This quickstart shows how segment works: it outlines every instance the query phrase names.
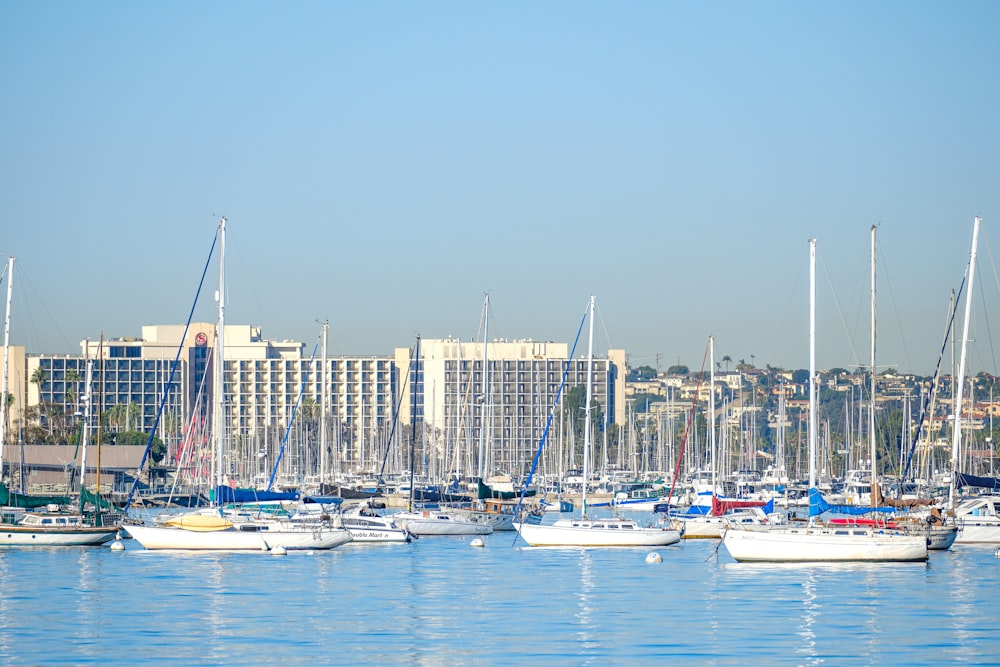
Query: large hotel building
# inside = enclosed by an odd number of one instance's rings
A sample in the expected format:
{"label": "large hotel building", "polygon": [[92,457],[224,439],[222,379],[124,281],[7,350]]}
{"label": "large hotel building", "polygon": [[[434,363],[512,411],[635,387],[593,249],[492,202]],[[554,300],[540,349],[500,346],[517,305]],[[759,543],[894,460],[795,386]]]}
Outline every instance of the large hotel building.
{"label": "large hotel building", "polygon": [[[243,461],[239,475],[265,474],[281,447],[286,465],[312,472],[319,466],[318,442],[327,442],[330,471],[353,472],[408,468],[407,454],[392,443],[409,442],[411,434],[422,444],[415,464],[420,470],[435,464],[463,472],[476,472],[479,452],[488,451],[482,468],[521,472],[538,447],[560,392],[586,386],[586,354],[570,360],[568,344],[527,340],[474,342],[443,339],[419,341],[419,364],[414,365],[415,347],[397,348],[391,356],[323,357],[307,353],[302,342],[267,340],[254,325],[225,325],[223,424],[236,457]],[[15,397],[8,414],[7,443],[11,444],[28,408],[37,408],[27,415],[63,414],[81,420],[89,364],[91,374],[91,421],[96,429],[98,414],[114,415],[114,429],[155,431],[167,446],[166,466],[180,465],[187,443],[206,436],[217,402],[212,360],[217,325],[197,322],[187,329],[182,325],[142,326],[141,337],[82,341],[80,355],[25,354],[23,348],[10,347],[9,392]],[[609,424],[625,422],[625,351],[609,350],[606,358],[594,358],[593,398]]]}

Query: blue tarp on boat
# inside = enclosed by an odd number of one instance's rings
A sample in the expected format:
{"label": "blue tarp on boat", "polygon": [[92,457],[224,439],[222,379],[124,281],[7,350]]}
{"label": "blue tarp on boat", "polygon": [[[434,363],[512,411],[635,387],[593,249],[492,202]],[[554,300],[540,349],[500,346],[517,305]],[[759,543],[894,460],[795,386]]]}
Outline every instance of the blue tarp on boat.
{"label": "blue tarp on boat", "polygon": [[897,511],[897,508],[887,507],[879,507],[848,505],[831,505],[824,499],[818,489],[810,488],[809,493],[809,517],[817,516],[828,511],[841,514],[852,515],[861,515],[874,512],[891,513]]}
{"label": "blue tarp on boat", "polygon": [[296,501],[300,499],[301,495],[297,492],[271,492],[262,490],[242,488],[233,488],[221,485],[216,487],[215,496],[216,503],[243,503],[289,501]]}

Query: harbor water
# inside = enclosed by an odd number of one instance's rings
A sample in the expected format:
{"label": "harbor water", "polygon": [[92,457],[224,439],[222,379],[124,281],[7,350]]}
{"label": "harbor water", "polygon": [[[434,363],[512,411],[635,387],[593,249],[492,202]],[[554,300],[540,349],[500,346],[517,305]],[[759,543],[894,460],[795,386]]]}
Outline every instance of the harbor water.
{"label": "harbor water", "polygon": [[0,550],[3,601],[0,605],[0,664],[11,665],[126,664],[163,665],[621,665],[662,664],[707,665],[920,665],[1000,663],[1000,561],[994,547],[956,546],[946,552],[932,552],[927,563],[811,565],[739,564],[716,541],[686,540],[675,546],[656,549],[538,549],[526,547],[511,533],[494,533],[476,548],[469,537],[429,537],[398,545],[350,544],[326,552],[194,553],[145,551],[133,540],[124,540],[125,548],[25,548]]}

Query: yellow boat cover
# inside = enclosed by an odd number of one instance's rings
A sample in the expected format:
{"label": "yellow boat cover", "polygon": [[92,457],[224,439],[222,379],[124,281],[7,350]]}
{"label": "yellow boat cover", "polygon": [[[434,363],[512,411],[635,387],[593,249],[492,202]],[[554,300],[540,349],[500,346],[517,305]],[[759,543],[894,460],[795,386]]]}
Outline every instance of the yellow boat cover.
{"label": "yellow boat cover", "polygon": [[188,514],[172,518],[166,522],[166,525],[178,527],[188,530],[205,532],[223,530],[230,528],[234,524],[225,518],[213,515],[195,514]]}

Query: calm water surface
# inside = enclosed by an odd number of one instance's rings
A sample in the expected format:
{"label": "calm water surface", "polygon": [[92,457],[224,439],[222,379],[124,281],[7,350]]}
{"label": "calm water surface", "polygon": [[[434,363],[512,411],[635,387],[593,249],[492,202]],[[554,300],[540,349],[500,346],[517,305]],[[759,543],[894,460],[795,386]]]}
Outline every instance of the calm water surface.
{"label": "calm water surface", "polygon": [[664,560],[657,565],[644,562],[651,549],[533,549],[513,544],[513,534],[498,533],[485,538],[486,548],[470,547],[470,538],[428,537],[406,545],[347,545],[331,551],[287,555],[147,552],[129,539],[121,553],[104,548],[0,549],[0,663],[22,665],[108,663],[190,665],[393,665],[616,665],[665,663],[692,665],[889,665],[1000,664],[1000,562],[993,547],[956,546],[922,564],[767,565],[735,563],[717,541],[690,541],[656,550]]}

